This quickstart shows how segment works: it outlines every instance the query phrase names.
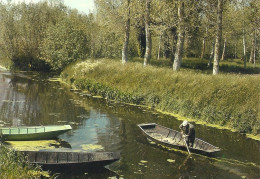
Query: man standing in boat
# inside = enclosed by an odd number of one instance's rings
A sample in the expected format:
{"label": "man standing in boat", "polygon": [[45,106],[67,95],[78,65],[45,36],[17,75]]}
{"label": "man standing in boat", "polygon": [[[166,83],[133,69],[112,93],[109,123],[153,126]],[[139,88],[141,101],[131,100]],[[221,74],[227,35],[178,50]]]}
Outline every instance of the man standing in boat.
{"label": "man standing in boat", "polygon": [[186,141],[188,146],[190,147],[194,147],[193,146],[195,139],[195,130],[194,125],[193,125],[187,121],[185,120],[179,127],[181,130],[181,132]]}

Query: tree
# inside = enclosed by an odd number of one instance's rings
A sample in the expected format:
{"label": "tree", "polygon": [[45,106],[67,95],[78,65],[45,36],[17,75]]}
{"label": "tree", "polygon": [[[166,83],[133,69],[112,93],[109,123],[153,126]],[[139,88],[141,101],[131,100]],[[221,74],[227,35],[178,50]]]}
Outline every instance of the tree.
{"label": "tree", "polygon": [[146,0],[146,4],[145,17],[145,24],[146,40],[146,48],[144,60],[144,66],[148,65],[149,64],[151,59],[152,43],[150,28],[150,14],[151,4],[151,0]]}
{"label": "tree", "polygon": [[183,51],[184,39],[185,32],[184,19],[184,1],[182,0],[178,0],[178,16],[179,20],[178,25],[178,37],[176,49],[174,61],[173,68],[174,71],[176,71],[180,70],[182,58]]}
{"label": "tree", "polygon": [[127,0],[127,7],[125,27],[125,39],[122,50],[122,63],[125,64],[128,60],[128,46],[129,42],[130,28],[130,0]]}
{"label": "tree", "polygon": [[41,53],[40,57],[49,64],[52,68],[52,70],[59,71],[64,69],[68,65],[73,62],[77,60],[84,60],[88,56],[89,50],[89,45],[88,47],[89,42],[88,35],[84,32],[85,27],[80,25],[73,17],[71,18],[64,18],[59,20],[55,25],[51,25],[46,31],[46,35],[40,49],[41,49]]}
{"label": "tree", "polygon": [[217,75],[219,72],[219,65],[220,53],[220,49],[222,34],[222,20],[223,4],[223,0],[218,0],[217,3],[218,3],[217,6],[217,19],[216,30],[216,34],[215,51],[214,58],[213,71],[213,75]]}
{"label": "tree", "polygon": [[256,63],[256,57],[257,37],[259,32],[260,26],[260,2],[255,0],[252,0],[249,6],[250,8],[250,10],[247,16],[247,19],[249,19],[250,23],[249,29],[251,33],[251,50],[249,62],[253,63],[255,67]]}

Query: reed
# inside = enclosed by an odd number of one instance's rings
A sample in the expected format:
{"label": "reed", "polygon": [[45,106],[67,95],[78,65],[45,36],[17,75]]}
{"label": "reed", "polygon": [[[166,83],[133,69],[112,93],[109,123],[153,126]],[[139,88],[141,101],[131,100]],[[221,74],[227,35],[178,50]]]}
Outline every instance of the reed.
{"label": "reed", "polygon": [[203,73],[197,70],[183,69],[178,72],[174,72],[168,67],[163,67],[151,66],[143,67],[141,63],[137,62],[130,62],[124,65],[121,64],[119,60],[91,60],[79,62],[66,68],[61,75],[62,79],[67,82],[74,85],[78,88],[87,90],[94,95],[100,95],[105,98],[116,100],[128,103],[139,104],[150,106],[156,109],[172,113],[176,113],[180,115],[209,123],[232,128],[240,132],[258,134],[260,133],[260,107],[259,102],[260,80],[259,75],[222,74],[215,76]]}
{"label": "reed", "polygon": [[12,150],[3,146],[1,146],[0,151],[0,178],[7,179],[27,178],[41,178],[42,176],[49,177],[49,176],[48,172],[45,172],[41,170],[39,166],[34,166],[29,163],[25,156],[15,152]]}

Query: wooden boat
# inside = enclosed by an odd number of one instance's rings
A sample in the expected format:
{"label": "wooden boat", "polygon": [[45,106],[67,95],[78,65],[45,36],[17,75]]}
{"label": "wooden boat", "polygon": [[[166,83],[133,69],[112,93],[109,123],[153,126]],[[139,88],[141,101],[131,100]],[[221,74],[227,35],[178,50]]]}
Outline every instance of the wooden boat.
{"label": "wooden boat", "polygon": [[65,151],[16,151],[22,153],[27,156],[30,163],[35,164],[41,165],[44,169],[67,170],[76,170],[81,169],[79,170],[85,169],[83,170],[89,169],[103,167],[112,163],[120,159],[120,153],[118,152],[85,152]]}
{"label": "wooden boat", "polygon": [[[184,140],[181,133],[178,131],[171,129],[165,127],[154,123],[150,123],[146,124],[140,124],[138,125],[139,127],[142,131],[144,135],[148,137],[148,139],[165,146],[179,148],[183,150],[187,150]],[[221,149],[202,140],[197,138],[196,137],[194,143],[193,148],[189,147],[190,152],[198,153],[203,154],[213,154],[213,153],[221,151]]]}
{"label": "wooden boat", "polygon": [[41,140],[54,139],[58,137],[60,135],[72,129],[70,125],[52,125],[50,126],[30,126],[24,127],[26,126],[16,127],[4,127],[0,128],[0,136],[2,141],[17,141],[36,140]]}

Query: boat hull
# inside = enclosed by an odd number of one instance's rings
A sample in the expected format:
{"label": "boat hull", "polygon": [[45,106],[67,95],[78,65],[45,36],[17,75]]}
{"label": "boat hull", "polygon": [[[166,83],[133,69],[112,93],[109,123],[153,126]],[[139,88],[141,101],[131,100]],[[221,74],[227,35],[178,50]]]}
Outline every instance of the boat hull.
{"label": "boat hull", "polygon": [[80,152],[58,151],[60,152],[52,151],[18,151],[20,152],[27,156],[30,163],[35,164],[42,165],[43,169],[62,170],[89,170],[94,169],[101,168],[114,162],[119,160],[120,158],[120,153],[118,152]]}
{"label": "boat hull", "polygon": [[[183,150],[187,150],[184,140],[181,133],[172,129],[167,128],[163,126],[158,125],[154,123],[150,123],[146,124],[139,124],[138,126],[141,130],[144,135],[150,140],[161,145],[173,148],[177,148]],[[220,151],[221,151],[221,149],[210,144],[200,139],[196,138],[193,147],[189,147],[190,152],[202,154],[207,155],[212,155]]]}
{"label": "boat hull", "polygon": [[65,125],[61,126],[47,126],[43,127],[39,126],[23,127],[11,128],[0,128],[0,132],[1,138],[3,141],[20,141],[39,140],[44,140],[55,139],[60,135],[67,132],[72,129],[70,125]]}

